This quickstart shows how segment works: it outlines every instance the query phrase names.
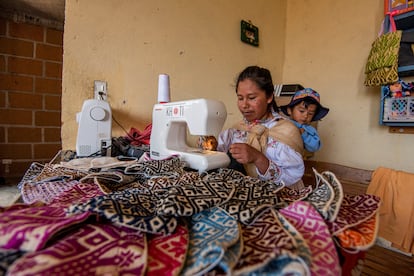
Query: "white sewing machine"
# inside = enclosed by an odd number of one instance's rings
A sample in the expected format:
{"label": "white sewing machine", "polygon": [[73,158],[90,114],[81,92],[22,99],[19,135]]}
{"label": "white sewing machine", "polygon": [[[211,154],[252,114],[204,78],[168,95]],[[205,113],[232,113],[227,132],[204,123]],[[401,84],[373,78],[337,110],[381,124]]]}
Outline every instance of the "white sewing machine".
{"label": "white sewing machine", "polygon": [[229,166],[230,160],[226,153],[215,151],[204,150],[197,148],[191,147],[187,145],[187,125],[189,132],[193,135],[205,136],[210,135],[217,137],[223,126],[227,116],[226,108],[222,102],[208,99],[195,99],[178,102],[172,102],[154,105],[152,120],[152,128],[150,140],[150,154],[152,159],[160,160],[165,159],[174,155],[179,155],[181,160],[185,162],[187,166],[200,172]]}
{"label": "white sewing machine", "polygon": [[109,104],[107,101],[98,99],[91,99],[84,101],[82,111],[76,114],[76,119],[79,124],[76,145],[76,150],[77,156],[84,157],[93,155],[106,156],[110,156],[112,117],[111,109]]}

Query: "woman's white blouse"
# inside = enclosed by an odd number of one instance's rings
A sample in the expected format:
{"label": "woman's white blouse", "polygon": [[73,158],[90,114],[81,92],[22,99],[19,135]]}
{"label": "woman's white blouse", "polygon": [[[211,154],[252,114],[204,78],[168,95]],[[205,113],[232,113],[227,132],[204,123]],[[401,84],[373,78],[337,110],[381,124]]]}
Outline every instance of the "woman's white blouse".
{"label": "woman's white blouse", "polygon": [[[266,172],[262,174],[256,169],[259,178],[263,180],[271,180],[277,182],[281,181],[287,186],[293,185],[301,179],[304,173],[304,164],[302,155],[287,145],[275,140],[270,136],[268,137],[267,148],[265,154],[269,160],[270,165]],[[247,131],[238,130],[233,128],[229,128],[221,132],[218,138],[218,145],[217,150],[227,153],[231,144],[236,143],[246,143],[247,139]],[[278,116],[266,122],[260,123],[266,127],[270,128],[277,124],[277,118],[281,117]]]}

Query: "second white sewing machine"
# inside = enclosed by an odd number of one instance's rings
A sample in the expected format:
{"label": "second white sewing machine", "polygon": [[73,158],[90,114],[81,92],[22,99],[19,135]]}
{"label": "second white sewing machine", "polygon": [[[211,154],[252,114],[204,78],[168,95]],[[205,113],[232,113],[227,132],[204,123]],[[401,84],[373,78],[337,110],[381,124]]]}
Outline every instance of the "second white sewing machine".
{"label": "second white sewing machine", "polygon": [[187,143],[187,128],[192,135],[209,136],[213,136],[217,137],[223,126],[227,116],[225,105],[219,101],[208,99],[195,99],[186,101],[163,103],[154,105],[152,119],[152,128],[150,140],[150,154],[152,159],[159,160],[165,159],[174,155],[180,156],[180,159],[186,163],[187,167],[197,170],[200,172],[229,166],[230,160],[226,153],[215,151],[204,150],[194,147],[190,147]]}

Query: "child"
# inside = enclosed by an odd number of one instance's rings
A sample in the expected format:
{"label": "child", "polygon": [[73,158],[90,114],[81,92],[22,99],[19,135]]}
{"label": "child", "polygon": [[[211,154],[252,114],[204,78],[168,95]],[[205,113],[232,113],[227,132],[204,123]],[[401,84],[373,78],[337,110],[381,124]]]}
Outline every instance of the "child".
{"label": "child", "polygon": [[290,118],[301,131],[305,150],[309,152],[315,152],[319,150],[321,146],[320,139],[316,129],[310,125],[312,121],[318,121],[325,117],[329,111],[329,109],[324,107],[320,104],[320,97],[319,93],[310,88],[306,88],[296,92],[292,98],[289,104],[281,107],[282,112]]}

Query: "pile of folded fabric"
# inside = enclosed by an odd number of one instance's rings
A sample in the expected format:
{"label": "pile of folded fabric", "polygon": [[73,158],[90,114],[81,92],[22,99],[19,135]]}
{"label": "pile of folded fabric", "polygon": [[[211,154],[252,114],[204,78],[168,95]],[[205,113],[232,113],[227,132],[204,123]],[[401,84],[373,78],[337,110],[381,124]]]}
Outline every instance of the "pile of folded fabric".
{"label": "pile of folded fabric", "polygon": [[20,184],[23,203],[0,208],[0,253],[2,257],[1,269],[9,275],[74,275],[106,274],[111,275],[236,275],[258,274],[279,275],[340,275],[346,263],[344,252],[362,252],[372,246],[376,237],[379,202],[379,197],[366,194],[355,196],[344,195],[341,184],[331,172],[314,172],[317,182],[300,191],[291,190],[283,185],[246,176],[234,170],[225,168],[203,173],[187,170],[177,156],[166,160],[127,159],[80,160],[42,166],[32,165]]}

